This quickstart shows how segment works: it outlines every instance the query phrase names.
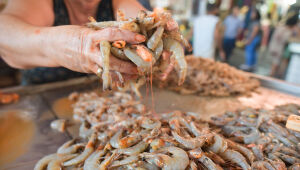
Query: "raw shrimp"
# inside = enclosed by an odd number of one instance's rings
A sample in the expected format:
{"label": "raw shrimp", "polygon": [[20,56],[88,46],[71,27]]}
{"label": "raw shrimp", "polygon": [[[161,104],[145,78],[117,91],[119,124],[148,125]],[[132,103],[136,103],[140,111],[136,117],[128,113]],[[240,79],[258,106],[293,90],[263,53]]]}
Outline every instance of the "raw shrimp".
{"label": "raw shrimp", "polygon": [[149,129],[160,128],[161,126],[161,122],[158,120],[151,120],[150,118],[144,117],[143,119],[142,117],[141,127],[146,128],[144,129]]}
{"label": "raw shrimp", "polygon": [[75,153],[78,149],[83,148],[85,145],[82,143],[73,144],[75,143],[75,139],[74,139],[72,140],[71,140],[65,143],[61,146],[58,148],[57,153],[60,154],[71,154]]}
{"label": "raw shrimp", "polygon": [[190,162],[187,168],[187,170],[197,170],[197,165],[194,161],[190,160]]}
{"label": "raw shrimp", "polygon": [[276,170],[269,162],[265,161],[255,161],[257,162],[253,162],[252,166],[252,170],[259,170],[263,169],[270,170]]}
{"label": "raw shrimp", "polygon": [[47,170],[61,170],[62,168],[62,163],[68,160],[72,159],[78,155],[79,154],[72,154],[68,155],[65,155],[57,156],[56,159],[52,160],[48,165]]}
{"label": "raw shrimp", "polygon": [[215,162],[217,164],[221,165],[225,165],[226,162],[218,155],[212,152],[206,152],[205,155]]}
{"label": "raw shrimp", "polygon": [[116,167],[125,165],[133,163],[138,161],[139,159],[137,155],[135,155],[127,157],[122,160],[121,161],[117,160],[113,162],[112,163],[110,166],[111,167]]}
{"label": "raw shrimp", "polygon": [[51,128],[56,130],[60,132],[64,132],[66,127],[66,120],[64,119],[59,119],[52,121],[50,125]]}
{"label": "raw shrimp", "polygon": [[81,125],[79,129],[79,136],[83,138],[88,138],[90,135],[91,137],[91,134],[95,131],[92,129],[87,127],[90,126],[87,121],[84,121]]}
{"label": "raw shrimp", "polygon": [[110,156],[106,157],[104,161],[102,161],[102,162],[99,166],[99,170],[107,170],[109,166],[118,155],[118,153],[117,155],[114,151],[113,154]]}
{"label": "raw shrimp", "polygon": [[111,51],[112,55],[122,60],[126,61],[130,61],[126,56],[124,53],[125,52],[121,49],[119,49],[115,47],[111,47]]}
{"label": "raw shrimp", "polygon": [[185,147],[189,149],[194,149],[200,147],[202,147],[206,141],[207,141],[210,136],[209,135],[205,136],[205,135],[193,138],[189,138],[187,139],[179,135],[178,134],[177,132],[173,131],[171,132],[175,140],[181,144]]}
{"label": "raw shrimp", "polygon": [[115,133],[113,137],[110,139],[110,143],[112,147],[116,148],[120,148],[120,142],[119,142],[121,138],[124,131],[124,129],[120,129],[119,131]]}
{"label": "raw shrimp", "polygon": [[279,152],[283,153],[287,155],[293,156],[299,158],[300,158],[300,156],[299,152],[296,151],[290,148],[283,146],[278,146],[280,147],[276,150]]}
{"label": "raw shrimp", "polygon": [[275,152],[277,153],[273,153],[273,154],[283,160],[283,161],[291,164],[300,163],[300,159],[299,159],[295,157],[291,156],[281,153]]}
{"label": "raw shrimp", "polygon": [[135,144],[141,140],[142,138],[140,135],[136,134],[133,135],[132,133],[131,135],[127,136],[126,136],[123,138],[119,140],[119,144],[120,148],[127,148]]}
{"label": "raw shrimp", "polygon": [[191,157],[200,161],[204,166],[210,170],[218,170],[219,168],[212,160],[205,155],[201,148],[196,148],[198,149],[194,149],[189,151],[188,152],[190,156]]}
{"label": "raw shrimp", "polygon": [[164,159],[164,164],[162,169],[165,170],[179,170],[184,169],[188,166],[189,162],[189,159],[187,153],[183,150],[177,147],[164,147],[159,150],[159,152],[168,152],[172,154],[172,156],[167,159]]}
{"label": "raw shrimp", "polygon": [[87,27],[97,29],[95,30],[100,29],[111,27],[119,27],[117,28],[128,30],[134,32],[139,32],[140,30],[139,26],[134,22],[132,21],[111,21],[97,22],[94,21],[87,23]]}
{"label": "raw shrimp", "polygon": [[229,148],[230,148],[239,152],[244,155],[247,159],[249,163],[252,163],[254,161],[255,157],[255,156],[252,151],[251,151],[245,147],[230,140],[226,140]]}
{"label": "raw shrimp", "polygon": [[154,63],[155,61],[155,59],[153,54],[149,49],[148,50],[146,46],[142,45],[135,45],[137,54],[145,61],[148,62],[150,62]]}
{"label": "raw shrimp", "polygon": [[165,143],[163,139],[153,139],[155,140],[151,141],[150,145],[153,150],[156,150],[166,145],[165,144]]}
{"label": "raw shrimp", "polygon": [[259,145],[253,145],[255,146],[251,147],[252,151],[256,158],[256,160],[260,161],[264,160],[264,155],[262,149]]}
{"label": "raw shrimp", "polygon": [[58,154],[51,154],[46,156],[45,156],[41,159],[35,164],[34,170],[43,170],[48,166],[49,162],[50,162],[55,159],[56,159],[57,155]]}
{"label": "raw shrimp", "polygon": [[107,148],[106,146],[103,150],[99,148],[97,148],[97,150],[88,157],[85,162],[84,165],[83,169],[86,170],[92,170],[99,169],[99,165],[101,157],[105,155],[107,152]]}
{"label": "raw shrimp", "polygon": [[163,32],[164,32],[164,28],[161,26],[156,29],[156,30],[148,40],[147,43],[147,47],[152,50],[154,51],[157,47],[162,38]]}
{"label": "raw shrimp", "polygon": [[183,36],[179,31],[169,31],[167,35],[165,36],[171,38],[179,42],[190,52],[192,51],[192,47],[191,45]]}
{"label": "raw shrimp", "polygon": [[89,156],[94,150],[94,147],[96,139],[96,135],[94,132],[90,138],[84,150],[81,154],[74,158],[68,161],[63,163],[64,166],[69,166],[78,164],[86,160]]}
{"label": "raw shrimp", "polygon": [[214,143],[212,145],[207,148],[214,153],[216,153],[216,154],[225,152],[226,149],[227,151],[228,145],[225,139],[217,134],[214,134]]}
{"label": "raw shrimp", "polygon": [[143,72],[148,72],[150,68],[151,64],[150,62],[147,62],[138,55],[135,50],[128,47],[125,47],[124,49],[124,53],[127,57],[129,59],[136,65],[137,65],[138,69],[142,72],[145,73]]}
{"label": "raw shrimp", "polygon": [[109,42],[107,41],[101,41],[99,45],[100,45],[101,59],[103,64],[102,68],[103,67],[102,77],[103,83],[103,90],[110,89],[111,89],[111,76],[109,70],[110,72],[109,64],[110,52],[111,46]]}
{"label": "raw shrimp", "polygon": [[154,51],[154,57],[156,61],[158,61],[163,51],[163,43],[162,39],[160,40],[159,40],[158,44]]}
{"label": "raw shrimp", "polygon": [[137,144],[131,147],[122,149],[118,149],[117,148],[116,153],[120,154],[133,155],[143,152],[148,146],[148,143],[147,143],[143,141],[142,141]]}
{"label": "raw shrimp", "polygon": [[243,168],[243,170],[250,170],[251,168],[247,162],[243,155],[242,156],[239,152],[229,149],[228,148],[225,152],[221,153],[221,155],[224,159],[232,162],[237,164]]}
{"label": "raw shrimp", "polygon": [[300,163],[296,163],[294,164],[287,169],[289,170],[299,170],[300,168]]}
{"label": "raw shrimp", "polygon": [[180,43],[175,40],[171,38],[163,38],[164,49],[169,51],[172,52],[171,58],[175,58],[175,60],[179,67],[179,78],[178,85],[182,85],[185,80],[187,72],[187,64],[186,62],[183,48]]}
{"label": "raw shrimp", "polygon": [[[247,134],[245,134],[244,131],[244,130],[239,131],[234,133],[233,135],[238,138],[242,140],[245,144],[249,144],[254,142],[260,137],[260,133],[259,132],[256,128],[252,127],[247,127],[247,129],[245,131],[249,133]],[[250,132],[247,131],[251,130],[250,131]]]}
{"label": "raw shrimp", "polygon": [[277,170],[287,170],[287,169],[284,162],[280,159],[278,158],[276,158],[272,160],[270,159],[266,160]]}

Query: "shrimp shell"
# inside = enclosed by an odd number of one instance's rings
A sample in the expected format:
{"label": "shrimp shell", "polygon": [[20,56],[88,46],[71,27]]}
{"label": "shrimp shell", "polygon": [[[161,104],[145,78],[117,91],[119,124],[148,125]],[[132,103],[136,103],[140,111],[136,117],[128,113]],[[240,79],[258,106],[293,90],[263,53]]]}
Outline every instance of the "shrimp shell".
{"label": "shrimp shell", "polygon": [[253,162],[252,166],[252,170],[258,170],[262,169],[271,170],[276,170],[269,162],[265,161],[255,161],[257,162]]}
{"label": "shrimp shell", "polygon": [[151,64],[150,62],[147,62],[142,59],[136,52],[136,51],[128,47],[125,47],[124,49],[124,53],[130,61],[131,60],[136,66],[137,64],[138,70],[139,68],[141,72],[148,72],[150,68]]}
{"label": "shrimp shell", "polygon": [[177,132],[173,131],[171,132],[175,140],[181,144],[185,147],[189,149],[194,149],[200,147],[202,147],[206,141],[208,137],[204,136],[193,138],[185,139],[185,138],[180,136]]}
{"label": "shrimp shell", "polygon": [[154,51],[157,47],[159,43],[160,39],[161,40],[163,32],[164,32],[164,28],[161,26],[156,29],[156,30],[148,40],[147,43],[147,47],[152,50]]}
{"label": "shrimp shell", "polygon": [[251,168],[247,162],[243,155],[242,156],[239,152],[229,149],[228,148],[225,152],[221,153],[221,156],[225,159],[232,162],[237,164],[242,167],[243,170],[250,170]]}
{"label": "shrimp shell", "polygon": [[204,166],[210,170],[218,170],[219,168],[212,160],[205,155],[201,148],[199,148],[191,150],[188,152],[191,157],[196,159],[200,161]]}
{"label": "shrimp shell", "polygon": [[112,162],[113,163],[109,166],[112,167],[116,167],[125,165],[133,163],[138,161],[139,159],[137,155],[135,155],[127,157],[120,161],[116,161]]}
{"label": "shrimp shell", "polygon": [[45,156],[41,159],[35,164],[34,170],[44,170],[47,166],[49,163],[50,162],[56,158],[57,156],[57,154],[52,154]]}
{"label": "shrimp shell", "polygon": [[48,165],[47,170],[61,170],[62,168],[62,164],[63,162],[73,158],[77,156],[79,154],[69,154],[71,155],[67,155],[57,156],[56,159],[52,160]]}
{"label": "shrimp shell", "polygon": [[122,60],[127,61],[131,61],[125,56],[127,55],[125,55],[123,50],[115,47],[111,47],[111,51],[112,55]]}
{"label": "shrimp shell", "polygon": [[64,119],[59,119],[52,121],[50,125],[51,128],[56,130],[60,132],[64,132],[66,127],[66,120]]}
{"label": "shrimp shell", "polygon": [[252,151],[251,151],[245,147],[234,142],[230,140],[226,140],[229,147],[232,148],[232,149],[237,151],[244,155],[247,159],[249,163],[250,163],[254,162],[255,158],[255,156]]}
{"label": "shrimp shell", "polygon": [[172,157],[165,157],[168,158],[162,161],[164,161],[163,170],[176,170],[184,169],[188,166],[189,162],[189,159],[187,154],[183,149],[176,147],[165,147],[158,150],[161,152],[168,152],[172,154]]}
{"label": "shrimp shell", "polygon": [[137,144],[131,147],[122,149],[118,149],[117,148],[116,153],[121,154],[131,155],[135,155],[142,152],[148,147],[148,143],[147,143],[143,141],[142,141]]}
{"label": "shrimp shell", "polygon": [[169,51],[172,52],[171,58],[175,58],[175,60],[177,63],[179,67],[179,79],[178,84],[179,86],[182,85],[185,80],[187,72],[187,62],[186,62],[183,48],[179,42],[171,38],[163,38],[163,41],[164,49]]}
{"label": "shrimp shell", "polygon": [[228,147],[228,145],[225,139],[220,136],[216,134],[214,136],[214,142],[210,147],[209,145],[208,150],[212,151],[214,153],[219,154],[217,153],[222,153],[226,151]]}
{"label": "shrimp shell", "polygon": [[73,140],[71,140],[65,143],[61,146],[58,148],[57,153],[60,154],[71,154],[75,153],[78,149],[83,148],[85,145],[82,143],[74,144],[75,140],[74,138]]}

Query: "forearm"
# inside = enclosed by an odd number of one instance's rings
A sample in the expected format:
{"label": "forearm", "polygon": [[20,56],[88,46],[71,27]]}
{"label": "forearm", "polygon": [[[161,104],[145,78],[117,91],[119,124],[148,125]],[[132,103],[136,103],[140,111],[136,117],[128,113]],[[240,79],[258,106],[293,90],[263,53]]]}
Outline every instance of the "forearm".
{"label": "forearm", "polygon": [[49,67],[58,65],[45,55],[44,51],[47,47],[45,41],[44,41],[47,36],[47,32],[46,34],[48,28],[41,27],[37,27],[27,24],[21,20],[13,16],[7,15],[0,15],[0,55],[7,63],[13,67],[20,68],[27,68],[39,66],[44,66]]}

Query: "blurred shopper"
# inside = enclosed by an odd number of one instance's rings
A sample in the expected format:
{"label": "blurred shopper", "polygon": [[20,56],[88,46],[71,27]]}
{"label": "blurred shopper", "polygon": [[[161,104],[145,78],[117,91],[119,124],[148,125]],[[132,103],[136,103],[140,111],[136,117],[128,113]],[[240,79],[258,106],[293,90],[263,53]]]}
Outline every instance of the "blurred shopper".
{"label": "blurred shopper", "polygon": [[256,51],[261,39],[261,32],[260,19],[261,17],[259,12],[257,9],[253,9],[251,13],[251,19],[248,28],[246,32],[246,38],[245,57],[245,64],[244,64],[239,67],[243,70],[248,71],[253,71],[256,65],[257,59],[257,53]]}
{"label": "blurred shopper", "polygon": [[241,34],[243,27],[243,23],[239,18],[239,8],[240,7],[237,6],[233,7],[232,12],[230,15],[225,18],[224,23],[225,28],[223,44],[223,48],[225,52],[225,56],[227,62],[233,50],[234,49],[237,36]]}
{"label": "blurred shopper", "polygon": [[279,26],[276,28],[271,40],[269,48],[269,54],[272,58],[272,65],[270,75],[271,76],[275,77],[276,76],[283,76],[284,72],[284,71],[279,69],[280,65],[283,62],[286,66],[288,61],[286,59],[282,62],[283,57],[283,54],[285,50],[286,44],[287,46],[288,41],[296,30],[298,21],[298,16],[296,15],[291,15],[286,21],[285,25]]}
{"label": "blurred shopper", "polygon": [[207,14],[197,17],[194,22],[194,27],[193,32],[194,30],[193,49],[194,49],[193,53],[194,55],[199,57],[215,59],[215,52],[216,48],[215,47],[217,46],[219,50],[220,56],[223,59],[225,59],[225,54],[222,47],[222,39],[223,33],[222,24],[217,16],[218,12],[219,12],[217,6],[214,4],[208,4],[207,7]]}

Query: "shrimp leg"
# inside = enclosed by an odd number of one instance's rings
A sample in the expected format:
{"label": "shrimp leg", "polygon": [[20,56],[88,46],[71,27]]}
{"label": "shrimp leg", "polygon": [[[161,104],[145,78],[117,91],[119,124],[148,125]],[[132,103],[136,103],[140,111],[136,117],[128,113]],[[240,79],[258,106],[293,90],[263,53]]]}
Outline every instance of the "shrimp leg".
{"label": "shrimp leg", "polygon": [[187,62],[186,62],[183,48],[179,42],[173,39],[169,38],[164,38],[163,41],[164,49],[169,51],[172,52],[171,58],[175,58],[175,60],[176,62],[179,67],[179,78],[178,85],[182,85],[185,80],[187,72]]}
{"label": "shrimp leg", "polygon": [[101,41],[100,43],[100,47],[101,57],[103,64],[103,71],[102,75],[103,85],[103,90],[110,89],[111,87],[111,76],[109,70],[109,61],[111,45],[110,44],[108,41]]}

